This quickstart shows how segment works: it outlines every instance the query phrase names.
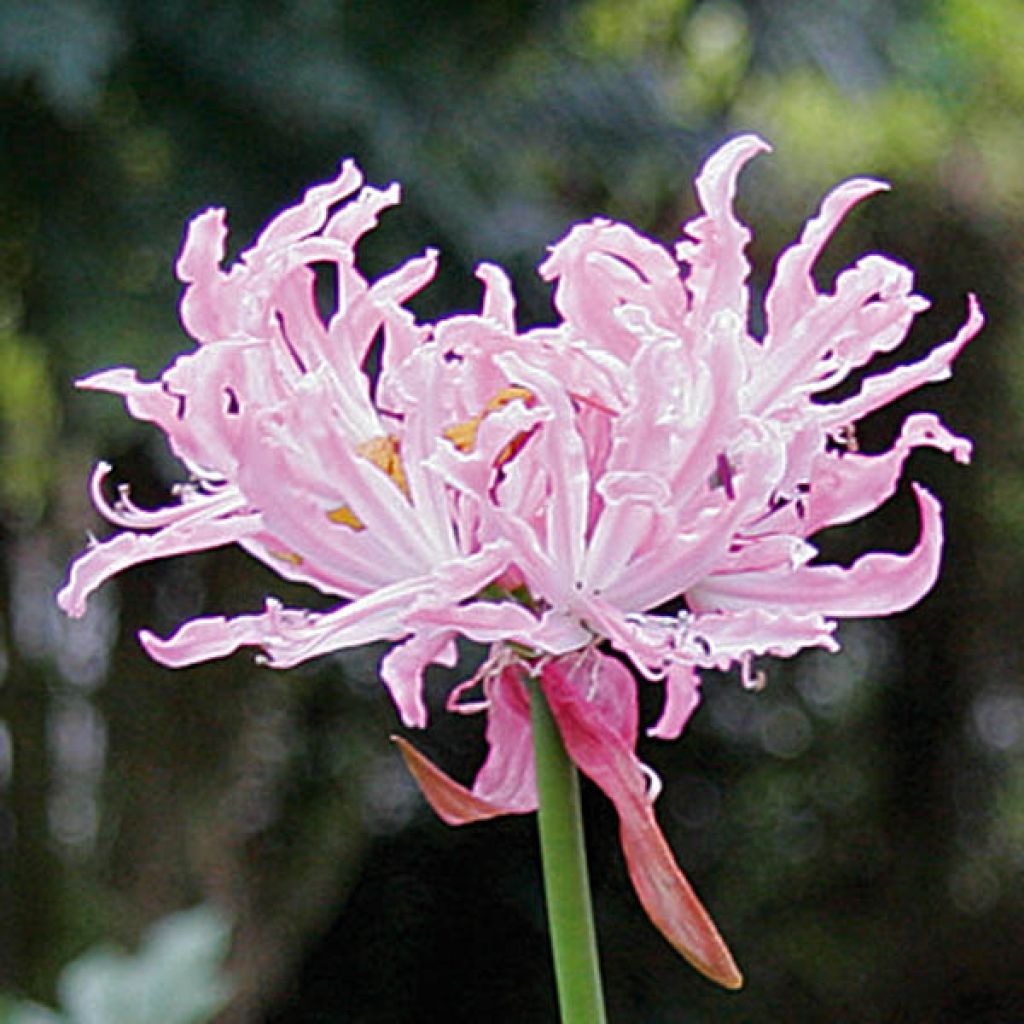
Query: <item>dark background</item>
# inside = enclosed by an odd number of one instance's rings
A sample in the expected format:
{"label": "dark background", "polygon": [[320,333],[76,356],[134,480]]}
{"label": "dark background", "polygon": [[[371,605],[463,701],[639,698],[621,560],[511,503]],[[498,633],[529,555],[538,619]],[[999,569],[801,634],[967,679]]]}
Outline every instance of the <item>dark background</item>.
{"label": "dark background", "polygon": [[[895,187],[852,215],[822,261],[820,284],[867,249],[883,251],[918,268],[919,290],[934,301],[898,357],[915,357],[956,330],[967,289],[980,293],[990,325],[959,361],[955,378],[874,417],[861,434],[865,451],[887,447],[907,410],[932,407],[977,444],[970,469],[922,451],[908,468],[946,502],[948,532],[945,574],[929,598],[904,616],[843,627],[844,652],[767,665],[769,688],[748,695],[734,677],[708,678],[704,705],[680,742],[640,744],[666,785],[658,810],[668,837],[748,974],[740,995],[717,991],[676,958],[637,907],[621,862],[613,814],[597,793],[584,794],[611,1021],[646,1022],[1024,1022],[1024,715],[1020,631],[1024,482],[1020,443],[1024,109],[1024,8],[1015,0],[892,2],[618,0],[443,2],[4,0],[0,3],[0,622],[0,989],[53,1006],[60,967],[102,939],[131,946],[155,919],[203,901],[224,909],[235,925],[228,1023],[551,1022],[555,1013],[531,817],[450,831],[426,811],[386,738],[398,723],[374,672],[379,651],[347,653],[285,674],[258,668],[248,656],[176,673],[148,662],[133,637],[141,625],[165,632],[192,613],[253,609],[267,592],[309,601],[236,551],[142,567],[106,587],[83,622],[64,622],[51,603],[68,559],[98,525],[84,492],[91,462],[106,457],[142,505],[162,501],[178,472],[156,432],[132,422],[114,398],[74,392],[75,376],[126,363],[151,377],[189,343],[177,325],[173,265],[186,219],[209,204],[229,208],[234,253],[271,214],[354,155],[373,183],[403,182],[405,200],[360,251],[368,277],[433,244],[443,251],[442,274],[415,305],[427,317],[476,304],[472,267],[483,258],[503,262],[514,276],[526,324],[551,315],[535,266],[573,220],[606,214],[670,242],[695,207],[690,182],[701,159],[730,133],[756,129],[777,149],[744,172],[738,209],[754,230],[755,288],[829,186],[848,175],[881,175]],[[480,722],[443,715],[444,674],[433,679],[434,726],[416,742],[466,780],[481,756]],[[916,524],[906,488],[880,514],[825,541],[826,554],[845,560],[870,547],[908,549]],[[649,722],[657,688],[641,688]]]}

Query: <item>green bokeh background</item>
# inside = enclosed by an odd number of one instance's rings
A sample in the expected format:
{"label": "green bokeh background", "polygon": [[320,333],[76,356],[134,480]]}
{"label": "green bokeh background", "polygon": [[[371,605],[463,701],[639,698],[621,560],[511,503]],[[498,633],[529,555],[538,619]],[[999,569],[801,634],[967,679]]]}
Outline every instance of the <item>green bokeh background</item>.
{"label": "green bokeh background", "polygon": [[[755,129],[776,147],[744,172],[738,209],[754,230],[755,289],[829,186],[849,175],[879,175],[894,187],[851,215],[821,263],[820,285],[864,251],[881,250],[918,269],[918,289],[933,300],[898,357],[912,358],[955,331],[968,289],[980,294],[990,325],[959,361],[955,378],[872,418],[860,437],[865,451],[887,447],[907,410],[930,407],[977,444],[970,469],[921,451],[908,471],[944,497],[948,522],[946,572],[933,594],[906,615],[843,627],[844,652],[767,665],[769,688],[749,695],[733,677],[708,678],[704,705],[679,743],[641,742],[641,753],[666,782],[658,813],[679,859],[712,910],[748,977],[741,994],[718,992],[679,961],[638,910],[621,862],[613,814],[597,793],[585,793],[610,1019],[625,1022],[1010,1022],[1024,1020],[1024,691],[1020,626],[1024,505],[1021,447],[1024,188],[1024,7],[1016,0],[745,0],[477,0],[157,2],[134,0],[1,0],[0,38],[0,988],[54,1006],[61,967],[101,940],[135,945],[150,924],[199,901],[221,908],[235,925],[225,1023],[546,1022],[555,1018],[532,819],[448,830],[426,811],[387,741],[396,717],[374,674],[378,651],[348,653],[284,674],[258,668],[248,656],[177,673],[150,664],[133,637],[143,625],[165,632],[192,613],[253,609],[268,591],[302,604],[312,600],[233,551],[141,567],[105,589],[84,621],[64,622],[51,603],[67,560],[99,525],[84,494],[89,466],[102,455],[143,505],[163,501],[178,472],[156,433],[130,420],[115,399],[73,391],[75,376],[126,363],[151,377],[189,343],[177,324],[173,265],[186,219],[210,204],[228,207],[235,253],[271,214],[354,155],[372,182],[402,181],[405,200],[360,251],[370,276],[431,245],[443,252],[440,278],[414,304],[427,317],[478,303],[473,267],[483,258],[504,263],[514,276],[525,324],[552,315],[535,267],[572,221],[597,215],[622,218],[668,242],[695,208],[690,181],[701,159],[729,134]],[[444,673],[431,678],[434,724],[417,742],[465,780],[481,758],[480,722],[443,715]],[[826,554],[844,560],[869,547],[909,548],[916,528],[911,498],[904,490],[877,517],[825,539]],[[642,687],[644,713],[657,713],[657,688]]]}

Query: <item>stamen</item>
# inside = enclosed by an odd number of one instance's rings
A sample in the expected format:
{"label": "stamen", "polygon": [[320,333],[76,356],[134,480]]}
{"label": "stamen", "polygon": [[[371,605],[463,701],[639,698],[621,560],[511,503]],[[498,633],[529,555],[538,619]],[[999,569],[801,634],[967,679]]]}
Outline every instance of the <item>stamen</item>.
{"label": "stamen", "polygon": [[394,435],[381,435],[364,442],[356,446],[356,452],[384,471],[394,482],[407,498],[411,495],[400,457],[400,440]]}
{"label": "stamen", "polygon": [[330,522],[346,526],[353,530],[358,531],[365,530],[365,526],[348,505],[343,505],[326,513],[326,517]]}
{"label": "stamen", "polygon": [[[511,386],[500,391],[487,402],[479,415],[446,429],[442,435],[452,442],[458,450],[464,453],[471,452],[475,446],[477,435],[480,425],[489,413],[499,410],[513,401],[519,399],[523,400],[527,407],[531,407],[537,402],[532,392],[522,386]],[[525,439],[516,438],[506,446],[499,459],[499,464],[506,462],[518,451]]]}
{"label": "stamen", "polygon": [[831,433],[829,440],[840,449],[840,454],[846,452],[855,453],[859,452],[859,443],[857,438],[855,425],[851,423],[842,426]]}
{"label": "stamen", "polygon": [[302,565],[304,560],[301,556],[294,552],[283,550],[271,550],[267,553],[274,558],[292,565],[298,567]]}

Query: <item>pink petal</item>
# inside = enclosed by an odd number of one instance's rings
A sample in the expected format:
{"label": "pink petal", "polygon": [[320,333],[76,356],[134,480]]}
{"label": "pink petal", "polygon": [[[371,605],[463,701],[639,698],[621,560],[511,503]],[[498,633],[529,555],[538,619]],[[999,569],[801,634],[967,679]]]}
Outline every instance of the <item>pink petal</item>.
{"label": "pink petal", "polygon": [[264,650],[271,667],[288,668],[326,653],[382,640],[398,640],[417,632],[404,623],[405,614],[415,605],[456,608],[501,573],[508,565],[508,552],[499,545],[493,545],[475,554],[439,565],[432,574],[400,579],[330,612],[319,613],[284,610],[277,601],[269,600],[264,613],[227,619],[222,617],[200,618],[186,623],[169,639],[161,639],[148,632],[141,635],[144,648],[155,660],[176,668],[227,655],[244,646],[257,646]]}
{"label": "pink petal", "polygon": [[583,441],[577,429],[571,402],[557,378],[536,369],[517,356],[508,353],[497,360],[510,379],[528,388],[551,417],[540,429],[534,441],[536,456],[549,473],[549,497],[543,512],[546,536],[546,548],[553,562],[561,571],[566,589],[571,589],[580,578],[582,570],[590,488],[590,479]]}
{"label": "pink petal", "polygon": [[968,317],[953,339],[939,346],[918,362],[897,367],[891,371],[868,378],[856,395],[845,401],[817,406],[819,421],[828,428],[837,428],[854,423],[870,413],[925,384],[943,381],[951,377],[951,365],[964,347],[981,329],[985,321],[976,296],[968,295]]}
{"label": "pink petal", "polygon": [[732,481],[732,498],[723,486],[710,492],[688,521],[673,532],[672,542],[653,545],[627,566],[616,579],[604,586],[603,597],[623,609],[641,611],[654,607],[684,593],[697,584],[722,561],[742,523],[751,521],[767,507],[772,488],[784,469],[785,451],[780,438],[770,430],[771,423],[753,421],[742,443],[733,445],[741,468]]}
{"label": "pink petal", "polygon": [[170,668],[179,668],[227,656],[244,646],[266,646],[270,633],[305,632],[316,617],[303,612],[283,609],[279,602],[268,598],[264,613],[242,615],[229,619],[222,616],[196,618],[187,622],[169,638],[163,639],[147,630],[139,631],[140,644],[151,658]]}
{"label": "pink petal", "polygon": [[906,458],[915,448],[928,446],[952,455],[961,465],[970,461],[971,442],[948,431],[935,415],[930,413],[916,413],[908,417],[893,448],[882,455],[861,455],[856,453],[822,454],[816,459],[812,472],[811,488],[808,494],[803,532],[810,535],[827,526],[850,522],[870,513],[895,493]]}
{"label": "pink petal", "polygon": [[438,816],[448,825],[455,826],[486,820],[513,812],[487,801],[452,779],[402,737],[395,735],[390,738],[398,747],[407,767],[427,801]]}
{"label": "pink petal", "polygon": [[754,573],[710,576],[690,595],[698,607],[725,610],[749,607],[773,608],[794,613],[819,613],[826,616],[851,617],[893,614],[912,606],[930,590],[938,576],[943,538],[940,502],[922,487],[914,483],[913,488],[922,520],[919,542],[908,555],[872,553],[863,556],[847,569],[837,566],[805,566],[790,570],[782,568]]}
{"label": "pink petal", "polygon": [[[710,978],[730,989],[741,987],[742,978],[729,951],[677,863],[657,823],[647,793],[647,781],[639,761],[620,732],[604,714],[595,713],[588,668],[580,679],[580,671],[569,668],[569,658],[549,663],[542,673],[542,686],[571,759],[612,801],[619,815],[622,846],[628,869],[638,896],[649,918],[681,955]],[[625,682],[607,658],[597,686],[615,688]]]}
{"label": "pink petal", "polygon": [[886,183],[870,179],[852,179],[839,185],[826,196],[817,215],[806,223],[799,242],[783,251],[778,260],[773,279],[765,299],[767,329],[764,343],[765,351],[776,351],[776,358],[791,360],[794,355],[784,351],[798,322],[812,309],[820,296],[812,275],[813,268],[824,247],[851,208],[865,198],[889,188]]}
{"label": "pink petal", "polygon": [[625,568],[630,561],[645,554],[645,544],[653,541],[659,549],[653,554],[661,563],[665,560],[664,535],[689,529],[693,517],[689,506],[697,493],[706,494],[709,463],[735,439],[739,414],[738,398],[744,371],[737,347],[726,339],[708,340],[706,358],[695,361],[681,342],[663,340],[647,344],[630,365],[631,391],[629,408],[615,418],[612,428],[612,447],[606,469],[595,486],[605,503],[594,525],[586,556],[586,578],[595,590],[619,584],[621,575],[634,579],[634,570]]}
{"label": "pink petal", "polygon": [[745,328],[748,314],[748,294],[746,283],[750,270],[744,252],[751,233],[734,216],[733,205],[738,175],[745,164],[760,152],[770,151],[770,146],[756,135],[744,135],[729,141],[708,159],[696,181],[698,197],[705,213],[683,226],[686,239],[677,245],[677,258],[692,267],[685,284],[691,298],[691,314],[697,331],[709,326],[714,316],[727,314]]}
{"label": "pink petal", "polygon": [[414,606],[403,618],[404,623],[416,629],[432,626],[445,626],[457,630],[461,635],[478,643],[490,645],[504,641],[512,641],[539,651],[558,654],[576,650],[590,641],[591,635],[571,617],[557,611],[550,611],[540,614],[531,611],[511,600],[497,601],[470,601],[455,607],[435,604]]}
{"label": "pink petal", "polygon": [[458,656],[453,632],[439,630],[434,632],[424,631],[416,634],[408,640],[396,646],[380,661],[379,670],[380,679],[387,687],[398,710],[403,723],[409,727],[425,727],[427,723],[427,711],[423,696],[423,677],[427,666],[437,663],[452,668],[456,664]]}
{"label": "pink petal", "polygon": [[[320,229],[326,223],[330,207],[349,196],[362,184],[363,176],[352,160],[343,161],[335,179],[307,188],[300,203],[286,209],[272,220],[262,232],[253,248],[262,254],[288,245],[292,242],[305,237]],[[388,195],[390,203],[398,202],[398,195]],[[376,193],[376,189],[365,191]],[[370,223],[363,230],[369,230]]]}
{"label": "pink petal", "polygon": [[657,722],[646,730],[648,736],[665,740],[677,739],[700,702],[700,678],[692,666],[673,664],[666,671],[664,683],[665,696],[662,713]]}
{"label": "pink petal", "polygon": [[877,354],[893,350],[904,340],[915,316],[929,306],[928,301],[912,292],[913,274],[909,269],[876,254],[869,254],[837,277],[834,295],[821,295],[784,339],[778,339],[774,349],[765,348],[758,368],[756,389],[750,399],[753,410],[766,411],[776,404],[790,404],[807,394],[826,391],[842,382],[852,370],[866,364]]}
{"label": "pink petal", "polygon": [[486,733],[488,755],[474,782],[473,789],[474,794],[495,806],[504,807],[507,812],[520,813],[536,810],[537,803],[533,742],[529,698],[521,680],[522,671],[518,665],[512,665],[485,682],[485,691],[489,704]]}
{"label": "pink petal", "polygon": [[260,529],[262,523],[259,514],[224,514],[223,503],[212,501],[218,517],[180,519],[152,534],[123,532],[106,541],[93,544],[71,564],[67,581],[56,597],[58,604],[70,617],[84,616],[88,596],[109,579],[128,568],[153,560],[206,550],[238,542]]}
{"label": "pink petal", "polygon": [[764,655],[788,658],[805,649],[816,647],[835,652],[840,648],[833,635],[837,624],[818,612],[795,612],[785,609],[755,607],[731,610],[725,613],[701,612],[695,598],[693,616],[686,624],[682,635],[677,644],[680,654],[702,668],[725,670],[736,664]]}
{"label": "pink petal", "polygon": [[481,313],[482,317],[493,320],[503,329],[511,333],[515,333],[515,317],[516,305],[511,283],[503,268],[495,264],[481,263],[474,272],[476,276],[484,285],[484,296]]}
{"label": "pink petal", "polygon": [[626,363],[630,361],[638,346],[637,337],[618,319],[617,310],[625,303],[642,306],[662,328],[682,329],[682,318],[687,305],[685,292],[680,284],[677,266],[663,247],[623,224],[597,219],[588,223],[576,225],[565,238],[552,247],[548,258],[538,270],[545,281],[557,281],[553,301],[574,336],[586,340],[588,344]]}

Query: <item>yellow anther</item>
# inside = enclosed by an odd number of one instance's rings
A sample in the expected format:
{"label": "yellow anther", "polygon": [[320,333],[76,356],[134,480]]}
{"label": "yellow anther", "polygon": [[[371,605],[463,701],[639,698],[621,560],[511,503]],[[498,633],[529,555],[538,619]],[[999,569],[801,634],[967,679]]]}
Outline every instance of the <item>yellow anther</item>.
{"label": "yellow anther", "polygon": [[[479,427],[488,414],[502,408],[514,400],[521,399],[529,407],[535,404],[536,399],[532,392],[522,386],[511,386],[500,391],[487,402],[479,415],[444,430],[444,437],[451,441],[457,449],[465,453],[472,451],[475,446]],[[500,463],[505,461],[516,451],[513,451],[499,459]],[[505,449],[512,448],[513,441]]]}
{"label": "yellow anther", "polygon": [[283,550],[270,550],[268,553],[274,558],[292,565],[298,567],[302,565],[304,561],[302,557],[294,552]]}
{"label": "yellow anther", "polygon": [[384,471],[395,483],[407,498],[410,494],[400,455],[400,443],[397,437],[390,435],[380,435],[358,445],[355,450],[361,456],[367,459]]}
{"label": "yellow anther", "polygon": [[529,408],[535,404],[535,396],[526,388],[519,386],[513,386],[501,390],[487,402],[484,408],[484,414],[497,410],[517,399],[522,399]]}
{"label": "yellow anther", "polygon": [[[400,443],[397,437],[390,435],[382,435],[358,444],[355,449],[357,454],[366,459],[385,472],[407,498],[409,490],[400,455]],[[330,522],[345,526],[355,531],[362,531],[366,529],[365,525],[347,503],[325,512],[326,517]]]}
{"label": "yellow anther", "polygon": [[444,431],[444,437],[451,441],[460,452],[467,453],[472,451],[475,446],[477,431],[484,416],[478,416],[449,428]]}
{"label": "yellow anther", "polygon": [[330,522],[346,526],[356,531],[361,531],[365,529],[365,526],[348,505],[343,505],[326,513],[326,517]]}

